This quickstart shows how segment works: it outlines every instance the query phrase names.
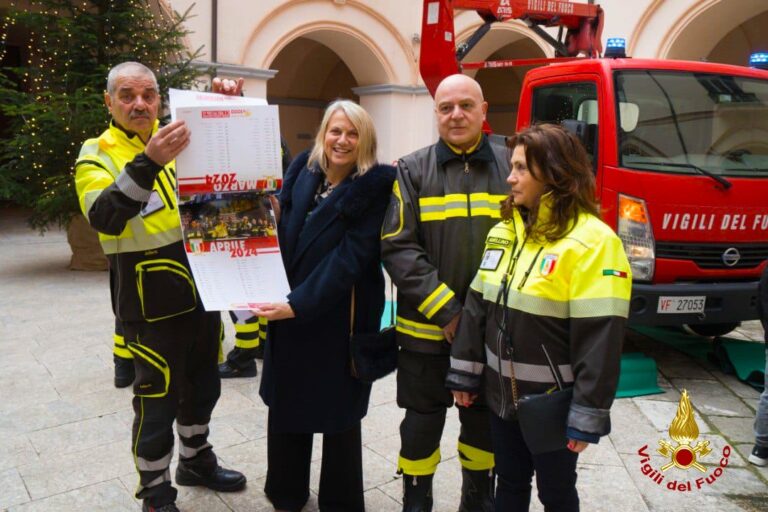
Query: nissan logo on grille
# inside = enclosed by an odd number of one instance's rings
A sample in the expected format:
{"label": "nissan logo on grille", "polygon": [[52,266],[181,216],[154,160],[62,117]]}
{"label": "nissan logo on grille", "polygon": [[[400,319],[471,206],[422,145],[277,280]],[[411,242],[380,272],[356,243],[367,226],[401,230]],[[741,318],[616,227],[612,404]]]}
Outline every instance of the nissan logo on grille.
{"label": "nissan logo on grille", "polygon": [[739,250],[734,247],[732,247],[725,250],[722,255],[721,258],[722,261],[726,266],[731,267],[735,266],[739,261],[741,257]]}

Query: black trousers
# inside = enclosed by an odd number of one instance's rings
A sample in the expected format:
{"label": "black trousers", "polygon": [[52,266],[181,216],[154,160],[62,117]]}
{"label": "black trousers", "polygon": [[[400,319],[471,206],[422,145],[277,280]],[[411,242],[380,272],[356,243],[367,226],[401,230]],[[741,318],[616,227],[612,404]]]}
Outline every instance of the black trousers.
{"label": "black trousers", "polygon": [[500,512],[528,512],[531,496],[531,482],[535,471],[539,499],[544,506],[546,512],[579,512],[579,500],[576,488],[576,466],[578,455],[567,449],[536,455],[530,453],[523,438],[517,421],[506,421],[491,412],[491,427],[496,466],[497,482],[495,511]]}
{"label": "black trousers", "polygon": [[171,484],[169,466],[173,451],[174,437],[172,428],[175,419],[180,441],[179,451],[180,461],[205,472],[216,468],[217,461],[207,440],[209,432],[208,425],[212,411],[220,395],[220,380],[218,374],[218,358],[221,321],[219,312],[205,312],[200,305],[196,311],[168,319],[155,322],[124,322],[125,340],[134,358],[136,377],[134,383],[132,449],[140,480],[136,495],[137,499],[147,499],[152,506],[160,506],[176,500],[176,491]]}
{"label": "black trousers", "polygon": [[114,357],[118,357],[124,359],[132,359],[133,356],[128,349],[125,342],[122,324],[116,317],[115,320],[115,329],[113,337],[113,353]]}
{"label": "black trousers", "polygon": [[[359,421],[356,426],[344,432],[331,434],[323,434],[323,448],[318,500],[320,512],[364,512],[361,430]],[[300,512],[309,497],[310,464],[312,451],[313,433],[290,433],[277,431],[272,427],[271,416],[268,420],[268,470],[264,491],[276,509]]]}
{"label": "black trousers", "polygon": [[[397,388],[397,402],[399,407],[407,409],[400,426],[401,446],[399,462],[399,470],[408,475],[423,475],[434,474],[438,460],[435,455],[440,445],[447,409],[454,404],[452,393],[445,387],[445,380],[450,364],[449,355],[439,355],[400,350],[398,357]],[[489,420],[489,410],[480,396],[471,407],[458,407],[461,428],[459,436],[459,460],[463,467],[470,470],[488,470],[493,467]]]}

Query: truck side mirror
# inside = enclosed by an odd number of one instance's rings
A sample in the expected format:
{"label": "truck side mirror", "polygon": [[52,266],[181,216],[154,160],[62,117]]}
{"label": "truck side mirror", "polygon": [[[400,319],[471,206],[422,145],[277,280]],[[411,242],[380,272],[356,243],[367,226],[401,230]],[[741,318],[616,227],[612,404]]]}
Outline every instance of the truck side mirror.
{"label": "truck side mirror", "polygon": [[619,102],[619,113],[621,124],[621,128],[625,133],[634,131],[636,129],[639,119],[639,107],[636,103],[623,102]]}

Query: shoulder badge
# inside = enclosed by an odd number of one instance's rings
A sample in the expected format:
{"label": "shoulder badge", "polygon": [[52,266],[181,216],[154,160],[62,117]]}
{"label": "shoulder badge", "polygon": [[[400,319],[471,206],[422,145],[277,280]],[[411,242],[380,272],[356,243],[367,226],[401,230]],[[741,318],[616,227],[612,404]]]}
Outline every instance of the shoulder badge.
{"label": "shoulder badge", "polygon": [[511,240],[509,240],[504,238],[489,236],[486,241],[487,245],[495,245],[507,247],[511,245]]}

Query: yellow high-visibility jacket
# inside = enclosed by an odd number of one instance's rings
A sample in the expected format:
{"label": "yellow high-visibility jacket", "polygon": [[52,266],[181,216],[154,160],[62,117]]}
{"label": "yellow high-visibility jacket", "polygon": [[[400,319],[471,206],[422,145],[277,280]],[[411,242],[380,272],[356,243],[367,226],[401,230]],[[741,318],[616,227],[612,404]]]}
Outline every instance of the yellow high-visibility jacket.
{"label": "yellow high-visibility jacket", "polygon": [[99,137],[87,140],[83,145],[76,163],[75,183],[81,210],[93,228],[98,231],[101,244],[110,262],[111,289],[113,310],[120,321],[154,321],[175,316],[196,309],[199,300],[183,246],[175,193],[176,179],[172,162],[163,167],[150,160],[144,153],[145,145],[137,135],[128,133],[113,123]]}
{"label": "yellow high-visibility jacket", "polygon": [[[469,291],[451,352],[451,366],[446,385],[452,389],[483,393],[490,408],[507,421],[515,416],[516,401],[521,395],[543,393],[553,388],[556,380],[547,358],[547,354],[566,387],[573,386],[574,390],[568,425],[571,437],[593,442],[610,431],[609,411],[617,388],[621,353],[631,290],[631,271],[621,241],[613,231],[597,217],[582,212],[568,234],[554,242],[526,238],[520,213],[516,210],[511,221],[498,223],[488,234],[483,258]],[[539,212],[539,221],[549,215],[549,195],[544,195]]]}

